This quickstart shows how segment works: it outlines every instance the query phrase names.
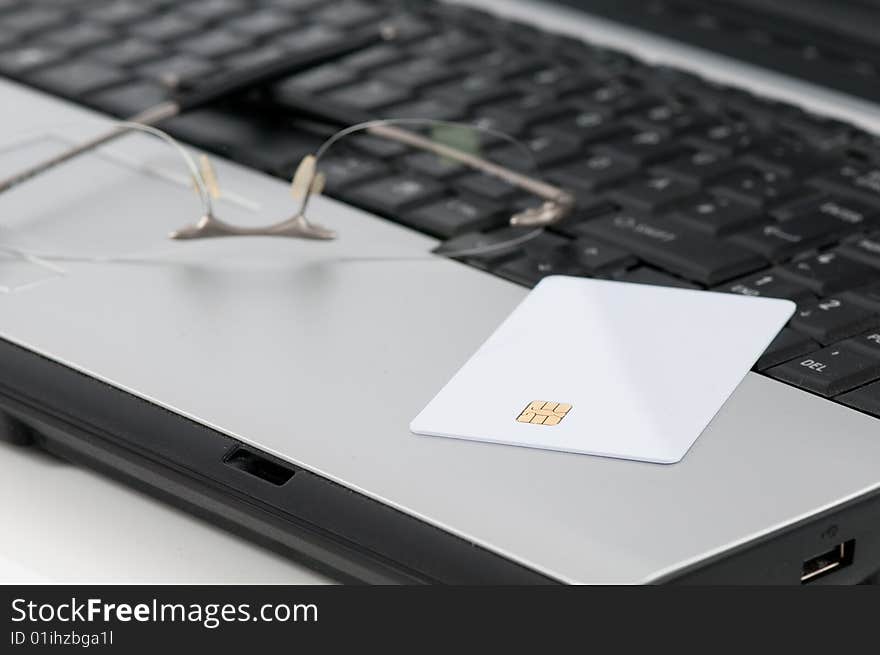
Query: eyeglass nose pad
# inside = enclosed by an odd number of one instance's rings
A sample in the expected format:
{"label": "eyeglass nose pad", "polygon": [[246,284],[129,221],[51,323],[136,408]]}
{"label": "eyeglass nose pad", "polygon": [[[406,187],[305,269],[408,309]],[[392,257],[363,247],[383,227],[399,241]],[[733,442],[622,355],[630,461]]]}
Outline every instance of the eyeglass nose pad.
{"label": "eyeglass nose pad", "polygon": [[257,236],[297,238],[319,240],[331,240],[337,237],[336,232],[310,222],[301,214],[276,224],[258,227],[245,227],[231,225],[207,213],[196,223],[171,233],[169,237],[176,240],[192,240],[217,237],[238,236]]}

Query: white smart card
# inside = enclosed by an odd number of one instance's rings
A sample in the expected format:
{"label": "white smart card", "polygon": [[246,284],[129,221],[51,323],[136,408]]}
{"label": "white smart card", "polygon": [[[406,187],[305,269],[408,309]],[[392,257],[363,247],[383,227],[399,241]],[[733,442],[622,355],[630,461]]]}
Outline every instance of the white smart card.
{"label": "white smart card", "polygon": [[796,309],[791,301],[561,276],[545,277],[415,419],[410,426],[414,433],[662,463],[678,463]]}

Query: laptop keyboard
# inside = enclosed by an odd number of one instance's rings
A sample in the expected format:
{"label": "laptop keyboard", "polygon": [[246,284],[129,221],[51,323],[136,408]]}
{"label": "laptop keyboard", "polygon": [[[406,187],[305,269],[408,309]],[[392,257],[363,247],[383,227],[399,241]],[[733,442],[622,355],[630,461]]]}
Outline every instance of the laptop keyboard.
{"label": "laptop keyboard", "polygon": [[[292,77],[259,95],[171,120],[162,126],[183,140],[284,178],[323,138],[303,128],[285,107],[285,97],[305,94],[380,117],[420,117],[473,122],[510,133],[527,143],[546,178],[577,193],[578,208],[572,215],[527,244],[464,259],[464,263],[528,287],[555,273],[795,300],[797,314],[755,365],[762,374],[878,417],[880,409],[880,141],[854,127],[677,70],[649,66],[625,54],[469,9],[436,3],[369,0],[205,0],[193,3],[164,0],[33,0],[27,3],[0,0],[0,74],[118,116],[129,116],[166,98],[168,86],[270,60],[286,53],[345,40],[350,32],[390,19],[398,28],[399,38]],[[328,162],[328,194],[421,232],[469,248],[508,240],[510,210],[528,200],[510,187],[390,142],[365,136]]]}

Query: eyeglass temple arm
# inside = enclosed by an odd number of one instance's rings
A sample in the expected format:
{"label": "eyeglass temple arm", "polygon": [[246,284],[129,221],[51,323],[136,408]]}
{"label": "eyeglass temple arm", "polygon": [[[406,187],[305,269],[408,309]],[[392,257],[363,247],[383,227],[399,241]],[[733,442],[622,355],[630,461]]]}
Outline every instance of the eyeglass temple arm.
{"label": "eyeglass temple arm", "polygon": [[[126,122],[153,125],[182,113],[270,83],[288,75],[332,61],[380,42],[394,39],[393,29],[383,28],[347,39],[343,44],[332,44],[311,49],[306,53],[261,66],[247,68],[238,73],[222,76],[218,81],[210,81],[182,93],[176,99],[165,101],[125,119]],[[0,194],[81,155],[116,139],[129,131],[125,126],[116,126],[111,129],[24,170],[18,172],[0,181]]]}
{"label": "eyeglass temple arm", "polygon": [[511,225],[531,226],[546,225],[557,222],[566,216],[574,206],[575,200],[574,196],[566,191],[536,178],[528,176],[473,154],[436,142],[417,133],[388,124],[377,123],[366,128],[368,133],[402,143],[458,162],[515,186],[539,197],[545,201],[543,207],[527,209],[514,215],[511,219]]}

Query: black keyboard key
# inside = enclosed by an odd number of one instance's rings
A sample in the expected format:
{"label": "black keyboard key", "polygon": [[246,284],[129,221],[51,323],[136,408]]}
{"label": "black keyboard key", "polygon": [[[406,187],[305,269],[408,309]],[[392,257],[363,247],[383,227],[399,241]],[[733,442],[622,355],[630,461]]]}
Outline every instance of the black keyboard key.
{"label": "black keyboard key", "polygon": [[365,111],[373,111],[382,107],[400,103],[409,99],[410,93],[406,90],[381,80],[368,80],[338,89],[332,92],[327,96],[330,101],[353,107]]}
{"label": "black keyboard key", "polygon": [[857,236],[847,240],[840,246],[839,250],[848,257],[873,267],[880,268],[880,232],[874,232],[867,235]]}
{"label": "black keyboard key", "polygon": [[842,292],[839,296],[844,300],[871,313],[880,314],[880,280],[859,288]]}
{"label": "black keyboard key", "polygon": [[400,142],[374,135],[366,134],[358,134],[347,138],[346,143],[352,147],[379,159],[385,160],[405,154],[409,151],[409,147]]}
{"label": "black keyboard key", "polygon": [[24,5],[28,5],[14,11],[5,13],[2,18],[2,24],[4,29],[21,37],[36,32],[44,31],[50,28],[63,25],[67,17],[66,13],[58,8],[33,6],[36,3],[20,3]]}
{"label": "black keyboard key", "polygon": [[114,34],[110,29],[90,23],[80,23],[61,28],[40,36],[40,43],[47,43],[65,50],[71,51],[93,47],[107,42],[114,38]]}
{"label": "black keyboard key", "polygon": [[686,142],[700,149],[704,149],[728,156],[739,153],[755,145],[758,140],[758,136],[747,123],[714,123],[697,130],[692,134],[685,138]]}
{"label": "black keyboard key", "polygon": [[61,60],[64,54],[60,49],[47,46],[33,45],[14,48],[0,53],[0,72],[14,76],[24,74]]}
{"label": "black keyboard key", "polygon": [[686,132],[692,131],[708,122],[708,115],[701,112],[692,110],[681,105],[661,103],[629,116],[627,122],[637,126],[641,129],[645,129],[657,131],[668,137],[676,136]]}
{"label": "black keyboard key", "polygon": [[718,291],[753,297],[764,297],[788,299],[798,303],[814,301],[816,299],[806,287],[780,276],[776,270],[769,270],[741,278],[724,284],[714,289]]}
{"label": "black keyboard key", "polygon": [[242,51],[251,47],[253,42],[250,38],[222,29],[216,29],[204,32],[189,38],[181,40],[178,49],[202,58],[212,59],[225,57]]}
{"label": "black keyboard key", "polygon": [[788,113],[798,111],[793,107],[785,103],[767,98],[760,98],[742,89],[726,88],[720,99],[723,103],[723,108],[726,113],[731,116],[741,117],[763,130],[769,130],[775,128],[777,120]]}
{"label": "black keyboard key", "polygon": [[[627,74],[633,75],[644,70],[634,58],[621,52],[595,45],[591,45],[581,41],[577,41],[575,48],[576,57],[579,62],[587,66],[592,73],[607,79],[618,79]],[[648,105],[657,104],[657,99]]]}
{"label": "black keyboard key", "polygon": [[320,7],[326,0],[267,0],[267,4],[278,8],[296,13],[302,13]]}
{"label": "black keyboard key", "polygon": [[[554,235],[544,234],[541,241],[536,240],[525,245],[523,255],[506,262],[495,268],[493,272],[505,278],[530,287],[535,285],[542,279],[550,275],[565,275],[588,276],[590,272],[588,268],[572,257],[567,250],[567,244],[565,239]],[[558,246],[551,241],[547,241],[547,237],[552,237],[558,241]]]}
{"label": "black keyboard key", "polygon": [[731,159],[710,151],[701,150],[688,153],[669,161],[658,165],[653,169],[656,173],[676,179],[697,186],[705,186],[730,172],[736,166]]}
{"label": "black keyboard key", "polygon": [[816,209],[817,203],[825,196],[821,192],[811,189],[804,189],[803,193],[799,194],[786,202],[775,206],[767,212],[772,217],[784,221],[804,215],[813,213]]}
{"label": "black keyboard key", "polygon": [[774,139],[770,139],[757,144],[753,150],[743,157],[743,161],[754,164],[765,170],[771,170],[784,176],[802,176],[829,165],[830,161],[803,143]]}
{"label": "black keyboard key", "polygon": [[584,192],[575,190],[576,202],[574,209],[561,220],[547,228],[551,231],[574,238],[582,236],[582,229],[585,222],[600,215],[612,213],[619,210],[618,206],[600,197]]}
{"label": "black keyboard key", "polygon": [[470,58],[485,52],[490,48],[489,44],[484,40],[458,29],[446,29],[440,33],[418,42],[413,46],[413,50],[422,56],[434,59],[441,59],[450,61]]}
{"label": "black keyboard key", "polygon": [[121,83],[126,80],[126,75],[119,69],[97,63],[81,60],[61,64],[48,68],[42,69],[31,78],[34,83],[61,95],[78,98],[99,89]]}
{"label": "black keyboard key", "polygon": [[635,214],[619,213],[615,215],[594,219],[585,223],[583,231],[631,252],[647,262],[681,276],[708,285],[714,285],[731,278],[746,274],[763,266],[764,262],[758,257],[746,250],[730,243],[710,239],[665,220],[640,217]]}
{"label": "black keyboard key", "polygon": [[134,24],[128,27],[130,33],[147,40],[154,41],[177,41],[201,31],[204,24],[199,20],[181,13],[173,13],[169,12]]}
{"label": "black keyboard key", "polygon": [[798,189],[796,184],[774,172],[755,169],[744,169],[717,180],[713,188],[717,193],[730,197],[735,200],[761,208],[777,203],[794,194]]}
{"label": "black keyboard key", "polygon": [[493,272],[500,276],[525,286],[532,287],[545,277],[552,275],[563,275],[588,276],[587,271],[579,268],[577,264],[566,259],[561,252],[530,255],[525,255],[498,266]]}
{"label": "black keyboard key", "polygon": [[595,151],[599,153],[605,153],[634,163],[640,166],[644,166],[673,156],[681,150],[681,146],[674,140],[664,137],[661,132],[649,130],[636,132],[623,138],[614,140],[596,147]]}
{"label": "black keyboard key", "polygon": [[609,155],[596,154],[587,159],[561,167],[552,171],[547,174],[547,178],[563,186],[595,192],[610,187],[631,177],[637,173],[638,167],[633,163],[615,158]]}
{"label": "black keyboard key", "polygon": [[[570,137],[566,138],[556,135],[544,134],[528,139],[517,145],[509,144],[495,150],[488,157],[493,161],[520,171],[528,171],[541,170],[577,156],[581,150],[580,143],[575,139]],[[524,146],[529,152],[524,152]]]}
{"label": "black keyboard key", "polygon": [[532,94],[501,103],[482,106],[475,111],[474,120],[477,124],[484,124],[483,121],[488,121],[488,125],[515,136],[520,134],[532,126],[552,119],[565,113],[568,109],[559,103],[548,101],[548,97],[537,94]]}
{"label": "black keyboard key", "polygon": [[281,32],[287,32],[300,21],[290,13],[280,9],[264,8],[250,11],[246,14],[228,22],[228,28],[244,36],[252,38],[263,38]]}
{"label": "black keyboard key", "polygon": [[330,153],[327,157],[320,159],[319,170],[325,175],[327,190],[332,193],[336,193],[368,180],[384,176],[389,172],[387,166],[377,160],[357,154],[336,154]]}
{"label": "black keyboard key", "polygon": [[589,275],[598,275],[611,271],[625,269],[635,266],[637,261],[633,254],[624,250],[589,237],[580,237],[565,247],[565,254],[577,261],[578,266],[586,270]]}
{"label": "black keyboard key", "polygon": [[806,112],[800,111],[779,117],[777,124],[782,130],[792,133],[798,137],[803,139],[819,150],[832,150],[844,144],[849,140],[848,133],[851,128],[844,123],[833,119],[811,115]]}
{"label": "black keyboard key", "polygon": [[188,112],[163,124],[172,134],[189,143],[215,151],[222,155],[246,165],[277,175],[288,177],[292,170],[305,155],[313,152],[321,142],[320,138],[297,130],[282,120],[266,116],[257,123],[253,121],[251,112],[247,110],[217,107]]}
{"label": "black keyboard key", "polygon": [[452,197],[440,200],[418,208],[404,214],[402,222],[421,231],[437,237],[448,238],[469,232],[483,230],[505,221],[503,205],[482,199],[459,197]]}
{"label": "black keyboard key", "polygon": [[582,104],[585,109],[606,109],[616,115],[623,115],[656,104],[657,99],[643,93],[619,80],[611,80],[577,97],[578,102]]}
{"label": "black keyboard key", "polygon": [[843,341],[839,344],[851,350],[864,353],[869,356],[880,358],[880,331],[876,330],[870,330],[864,333]]}
{"label": "black keyboard key", "polygon": [[682,279],[648,267],[642,266],[624,272],[614,277],[617,281],[640,284],[690,289],[698,289],[701,288],[697,285]]}
{"label": "black keyboard key", "polygon": [[454,181],[454,186],[460,190],[466,192],[487,198],[495,201],[502,202],[511,200],[518,192],[517,188],[498,178],[479,173],[473,173],[465,176]]}
{"label": "black keyboard key", "polygon": [[567,79],[576,76],[575,72],[563,65],[548,65],[518,78],[514,83],[527,82],[529,87],[534,88],[539,88],[543,87],[551,91],[554,95],[558,95],[556,92],[556,86]]}
{"label": "black keyboard key", "polygon": [[653,176],[646,178],[639,178],[610,193],[610,197],[615,201],[634,210],[650,213],[659,211],[692,195],[694,189],[689,185],[685,184],[668,177]]}
{"label": "black keyboard key", "polygon": [[837,344],[815,352],[801,356],[766,371],[767,375],[826,397],[831,397],[872,381],[880,377],[880,359],[853,352]]}
{"label": "black keyboard key", "polygon": [[0,25],[0,50],[2,50],[10,47],[17,41],[16,36],[12,33],[5,30]]}
{"label": "black keyboard key", "polygon": [[312,15],[313,19],[341,28],[350,28],[363,25],[379,19],[383,11],[377,6],[356,0],[344,0],[340,2],[335,2],[318,12]]}
{"label": "black keyboard key", "polygon": [[154,59],[162,58],[165,51],[155,44],[136,38],[129,38],[91,51],[88,55],[108,64],[123,66],[133,66]]}
{"label": "black keyboard key", "polygon": [[217,72],[217,67],[206,60],[185,54],[178,54],[158,61],[150,62],[141,66],[138,70],[140,75],[146,78],[153,79],[169,89],[175,89]]}
{"label": "black keyboard key", "polygon": [[790,328],[784,327],[757,361],[754,368],[758,371],[762,371],[810,352],[820,350],[819,344],[814,341]]}
{"label": "black keyboard key", "polygon": [[459,73],[458,71],[444,62],[434,59],[418,58],[391,66],[385,67],[376,71],[375,76],[397,86],[412,89],[416,89],[441,83],[456,77]]}
{"label": "black keyboard key", "polygon": [[827,191],[858,199],[880,209],[880,168],[857,164],[848,163],[840,166],[832,172],[820,175],[809,181],[812,185]]}
{"label": "black keyboard key", "polygon": [[591,87],[599,85],[595,79],[564,66],[552,65],[529,73],[513,80],[512,84],[522,91],[529,92],[539,92],[546,93],[554,97],[562,97],[567,95],[579,93]]}
{"label": "black keyboard key", "polygon": [[480,73],[490,74],[500,78],[510,78],[539,70],[546,65],[546,60],[532,55],[525,54],[519,51],[507,48],[502,48],[491,50],[476,57],[473,57],[458,63],[472,73]]}
{"label": "black keyboard key", "polygon": [[802,305],[791,319],[791,326],[797,330],[824,344],[836,342],[872,328],[880,324],[880,318],[868,312],[841,298],[825,298],[813,303]]}
{"label": "black keyboard key", "polygon": [[[209,21],[218,21],[232,17],[245,12],[250,8],[246,0],[201,0],[200,2],[194,3],[188,3],[183,7],[183,12],[200,20]],[[99,14],[105,13],[103,9],[98,13]],[[116,6],[115,2],[110,6]]]}
{"label": "black keyboard key", "polygon": [[[108,25],[122,25],[131,23],[148,15],[152,10],[149,3],[145,3],[134,0],[114,0],[114,2],[103,4],[98,11],[90,12],[89,19],[97,21]],[[210,5],[218,0],[207,0],[201,4]]]}
{"label": "black keyboard key", "polygon": [[273,99],[284,107],[287,94],[291,94],[299,102],[303,94],[312,94],[321,93],[354,82],[356,78],[356,74],[336,64],[327,64],[287,78],[272,88]]}
{"label": "black keyboard key", "polygon": [[443,195],[444,189],[442,185],[432,180],[411,175],[402,174],[379,180],[357,187],[347,192],[346,197],[369,209],[388,216],[397,217],[401,212],[414,206],[428,202]]}
{"label": "black keyboard key", "polygon": [[840,233],[840,223],[831,217],[814,214],[808,216],[797,218],[782,222],[769,222],[731,237],[735,241],[762,255],[772,261],[779,261],[830,243],[837,239]]}
{"label": "black keyboard key", "polygon": [[389,118],[428,119],[442,121],[454,121],[460,119],[464,114],[464,108],[450,101],[443,101],[431,98],[426,98],[388,107],[382,110],[382,114]]}
{"label": "black keyboard key", "polygon": [[878,212],[875,208],[856,200],[833,195],[817,194],[806,199],[791,203],[775,209],[771,213],[782,221],[806,215],[817,214],[828,216],[837,220],[852,231],[857,230],[861,231],[871,229],[877,225]]}
{"label": "black keyboard key", "polygon": [[145,82],[131,82],[126,84],[111,87],[102,91],[86,96],[87,102],[103,110],[121,117],[128,117],[168,99],[168,90],[163,86],[155,83]]}
{"label": "black keyboard key", "polygon": [[381,44],[369,47],[340,59],[338,63],[348,69],[354,71],[365,72],[377,68],[401,61],[404,55],[398,47],[386,44]]}
{"label": "black keyboard key", "polygon": [[831,295],[847,289],[864,285],[877,277],[877,271],[865,265],[842,256],[838,252],[830,251],[817,254],[782,266],[779,270],[779,274],[791,280],[808,288],[818,295]]}
{"label": "black keyboard key", "polygon": [[407,43],[419,40],[433,33],[435,29],[432,25],[415,14],[403,12],[398,12],[388,16],[383,20],[383,24],[394,30],[395,37],[395,41],[399,43]]}
{"label": "black keyboard key", "polygon": [[270,45],[263,45],[265,46],[253,47],[241,52],[226,57],[221,60],[223,66],[229,69],[236,70],[254,68],[271,64],[281,60],[287,53],[280,46]]}
{"label": "black keyboard key", "polygon": [[430,97],[452,102],[468,107],[495,102],[503,99],[512,97],[516,95],[516,91],[510,87],[500,82],[497,77],[490,74],[475,73],[449,83],[438,85],[424,90],[424,94]]}
{"label": "black keyboard key", "polygon": [[880,416],[880,382],[874,382],[838,396],[835,400],[849,407],[874,416]]}
{"label": "black keyboard key", "polygon": [[459,162],[445,157],[441,157],[429,152],[418,152],[406,156],[403,161],[405,170],[411,170],[435,179],[446,180],[458,176],[472,169]]}
{"label": "black keyboard key", "polygon": [[286,31],[282,34],[273,37],[272,43],[291,52],[305,53],[311,50],[342,45],[346,37],[344,32],[326,25],[313,24],[291,32]]}
{"label": "black keyboard key", "polygon": [[631,134],[635,131],[613,118],[611,111],[600,109],[584,109],[572,112],[568,111],[549,122],[536,125],[533,129],[538,133],[559,135],[565,138],[577,138],[583,143],[589,143],[607,140],[627,134]]}
{"label": "black keyboard key", "polygon": [[753,207],[736,202],[724,197],[714,196],[710,194],[701,194],[687,198],[686,202],[677,205],[670,213],[671,217],[682,222],[691,228],[704,232],[713,236],[726,236],[754,225],[762,220],[762,214]]}

